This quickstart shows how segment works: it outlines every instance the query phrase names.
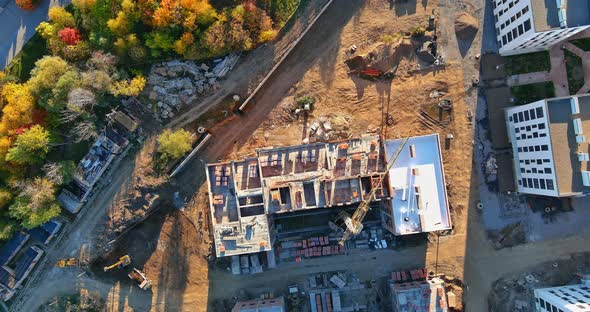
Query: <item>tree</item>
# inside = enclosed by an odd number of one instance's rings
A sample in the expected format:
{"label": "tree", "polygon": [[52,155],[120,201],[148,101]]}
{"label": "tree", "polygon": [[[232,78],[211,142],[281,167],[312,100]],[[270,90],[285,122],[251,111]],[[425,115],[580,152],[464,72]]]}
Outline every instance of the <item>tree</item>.
{"label": "tree", "polygon": [[25,182],[22,188],[21,194],[16,198],[14,202],[9,208],[9,215],[21,221],[21,225],[28,229],[36,227],[51,220],[60,214],[61,209],[55,198],[55,184],[47,178],[35,178],[34,180]]}
{"label": "tree", "polygon": [[50,111],[55,112],[59,111],[64,105],[70,90],[78,85],[80,80],[77,71],[62,58],[55,56],[46,56],[35,62],[35,67],[31,72],[31,77],[27,84],[33,95],[37,96],[39,105]]}
{"label": "tree", "polygon": [[96,102],[96,97],[92,91],[86,89],[80,88],[75,88],[70,91],[68,95],[67,109],[80,115],[85,113],[89,113],[92,109]]}
{"label": "tree", "polygon": [[135,96],[139,95],[144,88],[146,83],[146,79],[142,76],[137,76],[130,80],[125,80],[114,82],[111,88],[111,93],[115,96],[123,95],[126,96]]}
{"label": "tree", "polygon": [[52,182],[57,185],[61,185],[69,183],[73,178],[74,173],[76,168],[74,161],[64,161],[58,163],[54,162],[50,162],[44,165],[42,169],[45,173],[46,178]]}
{"label": "tree", "polygon": [[101,51],[96,51],[91,54],[91,57],[87,60],[86,65],[91,68],[98,70],[102,70],[108,73],[113,73],[116,69],[115,67],[117,63],[117,57],[109,53],[105,53]]}
{"label": "tree", "polygon": [[82,73],[81,78],[81,87],[93,90],[99,94],[102,94],[109,90],[113,80],[108,72],[101,70],[92,70]]}
{"label": "tree", "polygon": [[183,156],[189,151],[191,150],[194,139],[191,134],[191,133],[183,129],[180,129],[174,132],[168,129],[166,129],[163,133],[159,135],[157,140],[159,145],[158,152],[166,159],[178,159]]}
{"label": "tree", "polygon": [[11,191],[5,188],[0,188],[0,209],[2,209],[8,206],[11,202],[13,198],[13,195]]}
{"label": "tree", "polygon": [[171,35],[164,32],[151,32],[146,37],[146,46],[152,49],[152,56],[159,57],[162,53],[166,53],[170,51],[174,48],[174,39]]}
{"label": "tree", "polygon": [[[34,99],[29,90],[25,85],[13,83],[6,83],[0,90],[0,101],[3,105],[2,114],[0,121],[0,136],[11,135],[16,134],[17,129],[32,123],[33,119]],[[0,145],[5,146],[6,140],[9,140],[5,137],[2,137],[5,141]]]}
{"label": "tree", "polygon": [[73,133],[76,138],[75,142],[80,142],[92,139],[98,137],[98,132],[96,131],[96,127],[92,122],[85,120],[76,124],[72,130]]}
{"label": "tree", "polygon": [[17,0],[14,2],[18,5],[17,6],[24,10],[33,10],[39,2],[39,0]]}
{"label": "tree", "polygon": [[63,7],[55,6],[51,8],[50,8],[48,12],[48,14],[49,20],[59,26],[59,28],[66,27],[74,27],[75,25],[75,20],[72,14],[66,11]]}
{"label": "tree", "polygon": [[44,159],[49,149],[50,138],[49,137],[49,132],[39,125],[35,125],[18,136],[12,148],[9,149],[6,155],[6,160],[19,164],[32,164],[37,163]]}
{"label": "tree", "polygon": [[65,43],[67,45],[75,45],[79,43],[81,39],[81,35],[79,31],[76,29],[66,27],[58,31],[58,35],[61,41]]}
{"label": "tree", "polygon": [[129,31],[130,27],[130,23],[127,17],[127,14],[123,11],[119,11],[116,18],[107,21],[107,25],[111,32],[117,36],[121,37],[126,35]]}

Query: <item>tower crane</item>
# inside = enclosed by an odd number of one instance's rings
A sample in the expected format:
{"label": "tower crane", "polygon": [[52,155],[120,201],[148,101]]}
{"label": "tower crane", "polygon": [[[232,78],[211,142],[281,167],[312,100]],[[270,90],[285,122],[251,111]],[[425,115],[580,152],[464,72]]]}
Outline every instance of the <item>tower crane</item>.
{"label": "tower crane", "polygon": [[[338,219],[342,220],[346,228],[344,231],[343,235],[339,241],[339,245],[343,245],[351,236],[356,236],[362,231],[363,227],[362,221],[363,221],[369,209],[369,203],[373,200],[378,189],[374,183],[370,192],[359,205],[351,217],[344,210],[339,213]],[[385,170],[386,173],[389,171],[399,156],[401,152],[410,138],[405,138],[401,144],[398,147],[386,165]],[[381,186],[387,174],[384,174],[379,177],[376,181]],[[331,227],[333,227],[331,222]]]}

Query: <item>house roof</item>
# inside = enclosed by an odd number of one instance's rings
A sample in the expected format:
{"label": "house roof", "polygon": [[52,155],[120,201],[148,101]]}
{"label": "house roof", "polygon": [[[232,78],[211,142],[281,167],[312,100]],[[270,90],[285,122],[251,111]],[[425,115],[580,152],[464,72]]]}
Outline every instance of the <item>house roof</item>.
{"label": "house roof", "polygon": [[122,112],[118,111],[116,111],[114,115],[114,119],[120,124],[125,127],[128,131],[133,132],[137,130],[138,124],[131,118],[126,114]]}

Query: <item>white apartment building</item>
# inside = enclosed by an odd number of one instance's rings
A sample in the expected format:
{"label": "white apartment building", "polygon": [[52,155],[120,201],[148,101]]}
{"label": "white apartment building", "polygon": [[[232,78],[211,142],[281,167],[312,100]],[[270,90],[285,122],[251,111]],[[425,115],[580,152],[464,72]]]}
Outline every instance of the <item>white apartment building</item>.
{"label": "white apartment building", "polygon": [[582,281],[582,283],[577,285],[570,285],[540,289],[534,289],[535,305],[536,311],[541,312],[586,312],[590,311],[590,281],[587,275]]}
{"label": "white apartment building", "polygon": [[547,49],[558,42],[576,34],[590,27],[590,5],[588,0],[492,0],[499,51],[501,55],[510,55],[534,52]]}
{"label": "white apartment building", "polygon": [[519,193],[559,197],[568,197],[581,196],[590,192],[590,179],[589,150],[590,146],[584,131],[590,131],[590,94],[575,96],[542,100],[532,103],[505,109],[508,138],[512,146],[515,184]]}

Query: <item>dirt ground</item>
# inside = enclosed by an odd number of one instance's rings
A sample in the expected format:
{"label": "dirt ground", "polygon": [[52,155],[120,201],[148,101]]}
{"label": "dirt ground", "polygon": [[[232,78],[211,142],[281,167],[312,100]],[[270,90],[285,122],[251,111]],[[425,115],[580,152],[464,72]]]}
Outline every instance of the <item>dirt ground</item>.
{"label": "dirt ground", "polygon": [[590,268],[590,253],[576,253],[568,257],[554,261],[545,262],[529,268],[526,270],[508,276],[504,276],[494,282],[493,289],[489,296],[489,300],[490,308],[496,311],[511,311],[516,310],[517,303],[524,303],[527,305],[520,311],[534,311],[534,289],[538,288],[551,287],[572,284],[580,284],[580,274],[586,274]]}
{"label": "dirt ground", "polygon": [[[293,86],[263,122],[243,144],[236,144],[225,158],[230,159],[252,154],[256,148],[268,146],[283,146],[301,144],[303,140],[322,140],[309,135],[310,126],[316,121],[329,120],[334,130],[339,126],[343,129],[327,139],[334,140],[359,136],[366,133],[381,133],[387,139],[436,133],[440,135],[446,176],[448,183],[449,199],[453,212],[460,215],[467,205],[470,173],[463,164],[470,163],[472,147],[472,129],[468,119],[467,107],[463,101],[465,97],[463,75],[461,65],[452,63],[443,68],[417,69],[418,59],[413,51],[421,43],[408,37],[398,39],[394,44],[383,43],[383,34],[400,35],[410,31],[411,26],[424,23],[437,3],[430,1],[426,8],[418,7],[416,14],[402,17],[392,22],[392,12],[383,8],[382,2],[368,2],[354,19],[344,27],[337,44],[326,52],[330,61],[320,61],[312,66]],[[348,66],[343,62],[351,56],[347,52],[352,44],[358,47],[357,53],[370,53],[375,46],[385,46],[390,56],[390,67],[398,66],[394,80],[373,82],[348,73]],[[317,99],[310,116],[295,116],[290,109],[295,101],[302,96],[310,96]],[[438,104],[444,98],[452,101],[452,111],[439,120]],[[452,134],[454,138],[448,147],[445,141],[447,134]],[[389,113],[393,118],[393,124],[388,126],[386,120]],[[436,91],[441,93],[435,99],[430,96]],[[460,226],[454,230],[461,232],[460,222],[455,223]]]}

